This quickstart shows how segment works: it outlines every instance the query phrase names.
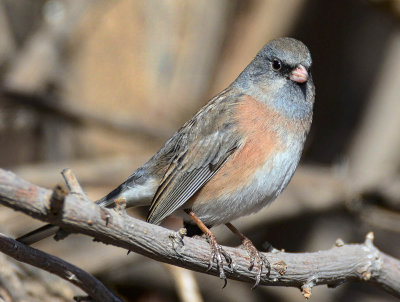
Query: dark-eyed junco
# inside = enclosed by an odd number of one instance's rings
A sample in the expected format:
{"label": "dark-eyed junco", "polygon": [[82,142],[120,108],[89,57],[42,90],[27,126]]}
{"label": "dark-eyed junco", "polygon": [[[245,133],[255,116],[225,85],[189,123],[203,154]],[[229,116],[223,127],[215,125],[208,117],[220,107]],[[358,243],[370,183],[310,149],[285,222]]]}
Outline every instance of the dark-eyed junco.
{"label": "dark-eyed junco", "polygon": [[[303,43],[292,38],[280,38],[271,41],[263,47],[253,60],[230,86],[213,98],[191,119],[182,126],[148,162],[134,172],[125,182],[97,202],[101,207],[114,207],[116,200],[125,200],[127,207],[150,205],[147,221],[158,225],[164,218],[172,214],[180,216],[187,222],[193,223],[205,233],[212,249],[212,259],[216,261],[220,277],[226,279],[223,267],[223,258],[230,264],[230,257],[223,250],[209,229],[212,226],[225,224],[242,239],[243,243],[250,255],[252,265],[257,264],[256,285],[259,281],[263,268],[266,263],[252,243],[229,223],[236,218],[256,212],[275,199],[288,184],[298,164],[307,134],[311,124],[315,91],[310,72],[311,62],[310,52]],[[30,234],[19,239],[23,242],[31,243],[43,237]],[[54,233],[57,227],[45,227],[49,233]]]}

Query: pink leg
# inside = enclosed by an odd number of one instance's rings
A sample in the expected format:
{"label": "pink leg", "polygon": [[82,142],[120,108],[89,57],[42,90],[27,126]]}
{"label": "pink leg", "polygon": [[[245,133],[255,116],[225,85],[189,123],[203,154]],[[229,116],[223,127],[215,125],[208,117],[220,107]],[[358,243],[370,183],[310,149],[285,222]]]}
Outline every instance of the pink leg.
{"label": "pink leg", "polygon": [[230,223],[225,224],[234,234],[240,238],[244,247],[248,253],[250,257],[250,263],[249,270],[253,270],[255,263],[257,266],[257,270],[256,281],[253,287],[253,289],[258,286],[259,282],[260,282],[262,273],[263,271],[263,267],[266,266],[268,270],[267,275],[270,273],[270,269],[271,267],[269,262],[265,256],[257,250],[257,249],[252,242]]}
{"label": "pink leg", "polygon": [[207,226],[197,217],[193,211],[189,210],[185,210],[187,213],[206,236],[212,250],[212,253],[210,257],[209,270],[212,266],[212,262],[215,261],[219,272],[219,278],[224,280],[224,287],[226,286],[227,282],[226,276],[224,272],[223,265],[223,258],[227,262],[229,267],[231,265],[232,261],[231,257],[227,254],[217,242],[215,235],[211,232]]}

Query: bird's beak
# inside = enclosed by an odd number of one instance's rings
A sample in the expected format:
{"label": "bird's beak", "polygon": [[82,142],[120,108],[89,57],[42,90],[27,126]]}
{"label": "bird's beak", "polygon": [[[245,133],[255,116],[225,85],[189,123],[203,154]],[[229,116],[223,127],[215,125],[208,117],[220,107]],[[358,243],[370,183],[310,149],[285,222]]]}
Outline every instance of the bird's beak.
{"label": "bird's beak", "polygon": [[305,67],[300,64],[290,73],[290,79],[295,82],[300,83],[304,83],[308,81],[309,76],[307,71]]}

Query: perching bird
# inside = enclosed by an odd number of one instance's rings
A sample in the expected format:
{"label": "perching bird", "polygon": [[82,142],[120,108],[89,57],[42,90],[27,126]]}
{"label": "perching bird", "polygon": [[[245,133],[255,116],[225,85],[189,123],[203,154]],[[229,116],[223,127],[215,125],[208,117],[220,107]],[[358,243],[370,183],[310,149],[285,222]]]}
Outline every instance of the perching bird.
{"label": "perching bird", "polygon": [[[312,61],[310,53],[306,46],[301,42],[292,38],[280,38],[271,41],[263,47],[252,61],[232,84],[212,99],[192,118],[181,127],[150,160],[137,170],[122,184],[96,203],[103,207],[114,207],[116,200],[124,200],[127,207],[150,205],[147,221],[156,225],[171,214],[181,216],[187,224],[194,223],[206,235],[212,249],[212,257],[217,263],[220,278],[226,279],[223,267],[223,257],[229,264],[230,258],[218,243],[209,228],[216,225],[225,224],[237,235],[241,238],[253,264],[255,260],[258,266],[256,285],[259,281],[265,261],[251,242],[229,223],[233,220],[258,211],[276,198],[288,184],[298,164],[311,124],[315,90],[310,71]],[[33,232],[18,239],[29,244],[55,233],[59,229],[55,226],[46,226],[38,232]]]}

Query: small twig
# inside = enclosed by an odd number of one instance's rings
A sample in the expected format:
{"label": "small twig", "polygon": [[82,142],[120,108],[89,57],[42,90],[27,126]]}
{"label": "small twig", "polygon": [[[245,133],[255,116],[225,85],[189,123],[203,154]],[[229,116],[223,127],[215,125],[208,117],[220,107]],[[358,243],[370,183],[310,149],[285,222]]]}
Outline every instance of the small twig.
{"label": "small twig", "polygon": [[[61,172],[61,173],[71,194],[76,194],[80,196],[80,198],[81,198],[87,201],[91,201],[90,200],[79,183],[75,175],[71,169],[67,168]],[[54,238],[57,241],[65,239],[66,237],[70,235],[70,233],[60,228],[55,235]],[[53,194],[54,196],[54,191]]]}
{"label": "small twig", "polygon": [[72,171],[71,169],[67,168],[61,172],[64,179],[67,185],[70,192],[74,194],[79,194],[85,197],[86,197],[86,195],[79,183],[75,175]]}
{"label": "small twig", "polygon": [[314,286],[316,285],[315,280],[316,280],[316,276],[311,276],[311,278],[306,281],[301,287],[301,290],[303,295],[305,299],[309,299],[311,297],[312,291],[311,291]]}
{"label": "small twig", "polygon": [[95,301],[102,301],[119,302],[123,301],[118,298],[98,280],[88,273],[77,267],[61,259],[21,243],[0,233],[0,251],[17,260],[34,266],[40,268],[56,275],[72,283],[87,293]]}

